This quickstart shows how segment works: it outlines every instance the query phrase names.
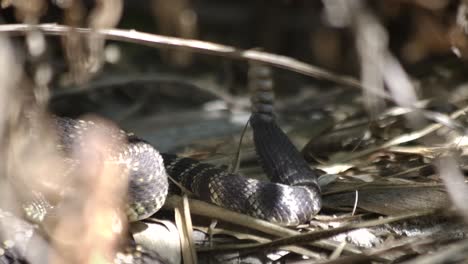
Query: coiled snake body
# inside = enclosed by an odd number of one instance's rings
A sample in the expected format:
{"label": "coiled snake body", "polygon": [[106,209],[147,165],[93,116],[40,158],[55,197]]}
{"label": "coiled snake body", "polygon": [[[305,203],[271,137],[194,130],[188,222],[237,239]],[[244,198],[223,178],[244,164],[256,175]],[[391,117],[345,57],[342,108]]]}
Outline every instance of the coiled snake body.
{"label": "coiled snake body", "polygon": [[[163,204],[168,191],[168,185],[167,174],[171,176],[174,180],[201,199],[232,210],[284,225],[293,225],[305,222],[317,213],[320,207],[320,197],[316,177],[286,136],[274,121],[263,120],[259,115],[254,114],[250,120],[254,133],[254,139],[259,157],[264,169],[270,177],[272,182],[265,182],[241,176],[212,165],[199,162],[193,159],[180,157],[172,154],[160,153],[146,142],[132,136],[128,137],[128,142],[115,159],[129,168],[129,178],[127,215],[131,221],[143,219],[155,213]],[[77,130],[88,129],[97,125],[93,122],[63,118],[57,118],[56,122],[61,140],[61,145],[69,146],[76,145],[73,141],[80,140]]]}

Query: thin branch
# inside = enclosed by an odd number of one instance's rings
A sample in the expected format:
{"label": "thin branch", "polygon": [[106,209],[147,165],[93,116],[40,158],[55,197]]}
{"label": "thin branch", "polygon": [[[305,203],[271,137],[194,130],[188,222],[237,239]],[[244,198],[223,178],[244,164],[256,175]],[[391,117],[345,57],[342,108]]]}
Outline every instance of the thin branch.
{"label": "thin branch", "polygon": [[[314,66],[289,57],[255,50],[244,50],[229,46],[204,41],[176,38],[140,32],[133,30],[109,29],[99,29],[94,31],[89,28],[76,28],[55,24],[41,24],[37,25],[17,24],[7,24],[5,25],[0,25],[0,32],[8,33],[12,35],[23,35],[28,32],[37,29],[41,30],[45,35],[51,35],[62,36],[73,30],[76,33],[85,35],[96,34],[103,35],[106,39],[157,47],[163,47],[186,50],[223,57],[259,62],[314,77],[318,79],[326,80],[343,85],[358,88],[362,88],[360,82],[352,77],[342,76],[332,73]],[[383,93],[381,96],[387,97]]]}

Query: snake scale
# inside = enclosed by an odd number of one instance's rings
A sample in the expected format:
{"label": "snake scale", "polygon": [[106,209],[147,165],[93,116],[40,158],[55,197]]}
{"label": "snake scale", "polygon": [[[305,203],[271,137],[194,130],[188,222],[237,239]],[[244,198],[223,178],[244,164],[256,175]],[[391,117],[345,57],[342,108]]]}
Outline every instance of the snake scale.
{"label": "snake scale", "polygon": [[[137,221],[151,216],[161,208],[169,191],[179,187],[170,185],[166,175],[170,175],[173,179],[200,199],[244,214],[283,225],[295,225],[309,221],[321,208],[320,189],[317,180],[317,176],[275,121],[272,105],[273,101],[272,84],[269,67],[251,67],[249,74],[250,86],[252,94],[252,114],[250,119],[256,151],[263,169],[271,181],[266,182],[244,177],[216,166],[171,154],[160,153],[152,146],[143,140],[119,130],[108,132],[112,138],[123,139],[126,143],[112,160],[125,166],[129,174],[128,195],[126,211],[130,221]],[[67,154],[82,141],[83,132],[100,125],[92,122],[58,117],[54,121],[62,151]]]}

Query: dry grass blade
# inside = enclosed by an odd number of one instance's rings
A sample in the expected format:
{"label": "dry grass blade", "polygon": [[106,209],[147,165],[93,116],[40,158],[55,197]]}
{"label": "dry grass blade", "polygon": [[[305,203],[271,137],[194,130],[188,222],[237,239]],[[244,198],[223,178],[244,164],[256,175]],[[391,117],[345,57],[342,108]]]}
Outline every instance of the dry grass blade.
{"label": "dry grass blade", "polygon": [[190,215],[190,208],[188,203],[188,199],[185,194],[179,202],[178,206],[174,208],[175,212],[175,221],[179,231],[180,229],[180,238],[183,260],[184,263],[192,263],[196,264],[197,260],[195,248],[192,235],[192,223]]}
{"label": "dry grass blade", "polygon": [[339,247],[334,251],[333,252],[330,256],[330,259],[336,259],[340,257],[342,253],[343,249],[345,246],[347,242],[345,241],[343,241],[340,245],[340,247]]}
{"label": "dry grass blade", "polygon": [[236,173],[239,171],[240,165],[241,156],[242,148],[242,144],[244,137],[245,134],[249,125],[249,120],[245,125],[241,133],[241,134],[235,155],[235,156],[231,164],[230,172],[232,173]]}
{"label": "dry grass blade", "polygon": [[[238,213],[198,200],[189,199],[191,211],[194,214],[217,219],[230,223],[245,227],[278,237],[285,237],[299,235],[299,232],[285,227],[280,226],[261,220]],[[311,243],[311,245],[329,250],[334,250],[340,245],[337,242],[329,240],[320,241]],[[175,208],[180,203],[182,198],[177,196],[170,196],[166,201],[165,207]],[[362,251],[351,245],[347,245],[343,251],[349,254],[360,254]]]}
{"label": "dry grass blade", "polygon": [[439,250],[429,255],[423,255],[414,259],[410,261],[404,262],[402,263],[409,264],[426,264],[449,263],[466,263],[468,256],[467,251],[468,253],[468,240],[465,239],[461,241],[442,248]]}
{"label": "dry grass blade", "polygon": [[390,223],[400,221],[411,219],[423,216],[427,216],[435,213],[436,211],[432,210],[430,211],[424,211],[408,214],[396,216],[393,216],[381,219],[360,222],[346,225],[339,227],[326,230],[315,231],[311,232],[283,238],[272,241],[271,242],[254,245],[247,245],[243,247],[239,247],[238,249],[247,250],[256,250],[276,248],[284,246],[296,245],[301,244],[305,244],[319,240],[327,238],[346,232],[361,228],[367,228]]}
{"label": "dry grass blade", "polygon": [[[232,236],[238,239],[243,240],[252,240],[258,243],[264,243],[269,242],[272,240],[267,238],[245,233],[216,228],[212,230],[214,234],[220,234]],[[280,248],[297,254],[309,257],[315,259],[320,259],[321,255],[317,253],[305,248],[296,246],[288,246]],[[201,247],[197,248],[197,252],[213,252],[231,250],[235,250],[240,244],[235,244],[231,245],[227,245],[210,247]],[[208,232],[208,228],[200,227],[195,227],[195,229],[201,230],[206,233]]]}
{"label": "dry grass blade", "polygon": [[[398,136],[379,146],[365,149],[361,151],[355,153],[351,153],[349,156],[339,162],[347,162],[368,155],[377,151],[385,149],[405,143],[407,143],[419,139],[436,131],[445,125],[438,123],[436,124],[431,124],[419,130],[415,131],[411,133],[405,134]],[[468,110],[468,106],[467,106],[452,113],[450,116],[451,119],[456,119],[464,115]]]}
{"label": "dry grass blade", "polygon": [[468,187],[465,182],[465,177],[459,169],[454,159],[449,157],[444,157],[438,160],[437,168],[438,168],[440,176],[442,179],[453,204],[458,208],[460,212],[464,217],[466,222],[468,222]]}

